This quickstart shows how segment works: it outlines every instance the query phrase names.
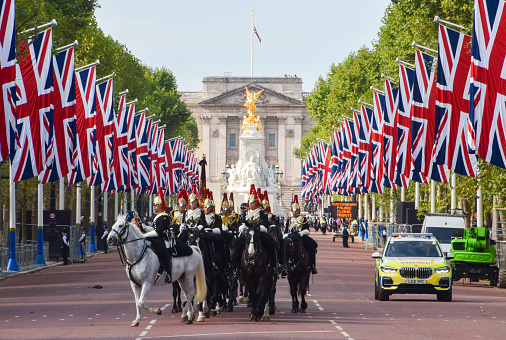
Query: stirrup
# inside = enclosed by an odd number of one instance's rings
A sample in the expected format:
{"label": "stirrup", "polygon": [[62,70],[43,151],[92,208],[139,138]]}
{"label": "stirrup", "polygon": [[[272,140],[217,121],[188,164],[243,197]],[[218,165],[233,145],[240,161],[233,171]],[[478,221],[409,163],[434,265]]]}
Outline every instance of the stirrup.
{"label": "stirrup", "polygon": [[165,282],[168,283],[172,283],[172,279],[170,275],[168,274],[166,274],[165,278]]}
{"label": "stirrup", "polygon": [[312,267],[311,270],[312,274],[317,274],[318,272],[317,268],[316,267]]}

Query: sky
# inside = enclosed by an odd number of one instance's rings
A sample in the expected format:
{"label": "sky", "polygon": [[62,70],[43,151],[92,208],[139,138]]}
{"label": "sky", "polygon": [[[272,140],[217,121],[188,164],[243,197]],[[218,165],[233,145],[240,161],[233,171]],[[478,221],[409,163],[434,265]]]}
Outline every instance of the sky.
{"label": "sky", "polygon": [[251,55],[252,9],[254,9],[254,24],[261,39],[261,44],[255,36],[253,51],[253,76],[280,77],[287,75],[302,77],[304,92],[312,91],[319,76],[325,78],[332,64],[339,64],[351,53],[363,46],[372,47],[372,41],[377,40],[381,21],[390,0],[258,0],[254,1],[234,0],[141,0],[99,0],[100,7],[96,11],[96,18],[99,26],[105,33],[126,46],[143,63],[152,67],[166,67],[175,75],[179,91],[202,91],[202,79],[207,76],[251,76]]}

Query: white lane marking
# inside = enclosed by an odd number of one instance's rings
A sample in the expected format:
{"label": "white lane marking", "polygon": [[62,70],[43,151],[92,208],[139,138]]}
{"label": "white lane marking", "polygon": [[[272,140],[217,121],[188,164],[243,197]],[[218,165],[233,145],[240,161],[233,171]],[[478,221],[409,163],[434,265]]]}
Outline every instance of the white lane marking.
{"label": "white lane marking", "polygon": [[338,324],[333,320],[330,320],[328,321],[334,325]]}
{"label": "white lane marking", "polygon": [[146,335],[147,333],[147,331],[142,331],[144,332],[141,332],[139,336],[142,337]]}
{"label": "white lane marking", "polygon": [[152,325],[147,325],[145,329],[148,330],[152,328]]}
{"label": "white lane marking", "polygon": [[[254,335],[259,334],[272,334],[272,331],[267,331],[263,332],[247,332],[213,333],[190,334],[183,335],[185,334],[172,335],[174,336],[167,335],[152,337],[146,337],[150,339],[165,338],[172,338],[195,337],[205,336],[228,335],[246,335],[250,334]],[[320,330],[318,331],[283,331],[284,334],[293,333],[336,333],[332,330]],[[141,337],[145,336],[144,332],[138,336]],[[142,338],[136,338],[136,340],[142,340]]]}
{"label": "white lane marking", "polygon": [[341,333],[344,337],[348,338],[351,336],[349,334],[343,331]]}
{"label": "white lane marking", "polygon": [[336,326],[334,327],[339,331],[341,331],[341,334],[347,338],[347,340],[353,340],[348,333],[344,332],[342,327],[338,325],[337,324],[334,320],[329,320],[330,323]]}
{"label": "white lane marking", "polygon": [[150,324],[153,324],[158,320],[154,319],[150,321]]}
{"label": "white lane marking", "polygon": [[166,304],[166,305],[159,309],[161,310],[162,310],[162,311],[166,309],[170,304]]}

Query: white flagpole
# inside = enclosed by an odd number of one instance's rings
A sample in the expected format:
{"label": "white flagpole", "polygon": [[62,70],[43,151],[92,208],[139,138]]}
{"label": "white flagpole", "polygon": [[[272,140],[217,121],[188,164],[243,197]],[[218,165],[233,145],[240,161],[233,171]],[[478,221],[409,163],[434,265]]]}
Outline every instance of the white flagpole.
{"label": "white flagpole", "polygon": [[253,33],[254,23],[254,9],[252,9],[252,17],[251,34],[251,77],[253,77],[253,56],[254,40],[254,36],[253,38],[254,32]]}

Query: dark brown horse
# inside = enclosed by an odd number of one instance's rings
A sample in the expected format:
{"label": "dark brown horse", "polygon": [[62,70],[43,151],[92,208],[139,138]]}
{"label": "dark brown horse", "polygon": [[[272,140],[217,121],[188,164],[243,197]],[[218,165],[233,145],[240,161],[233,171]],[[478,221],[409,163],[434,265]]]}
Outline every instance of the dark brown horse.
{"label": "dark brown horse", "polygon": [[265,321],[269,321],[270,319],[266,306],[269,299],[271,288],[273,284],[273,269],[269,259],[270,255],[268,251],[263,249],[260,239],[260,226],[245,224],[248,228],[245,235],[246,245],[242,254],[241,261],[241,274],[239,280],[248,288],[249,301],[251,304],[251,309],[250,320],[258,322],[261,317]]}
{"label": "dark brown horse", "polygon": [[[296,233],[292,233],[284,239],[284,247],[286,264],[288,271],[288,276],[287,276],[290,287],[290,292],[292,299],[292,306],[291,313],[296,313],[298,312],[305,313],[307,308],[307,304],[305,300],[305,296],[308,290],[310,273],[308,252],[303,245],[301,237]],[[301,295],[300,309],[299,307],[299,303],[297,295]]]}

